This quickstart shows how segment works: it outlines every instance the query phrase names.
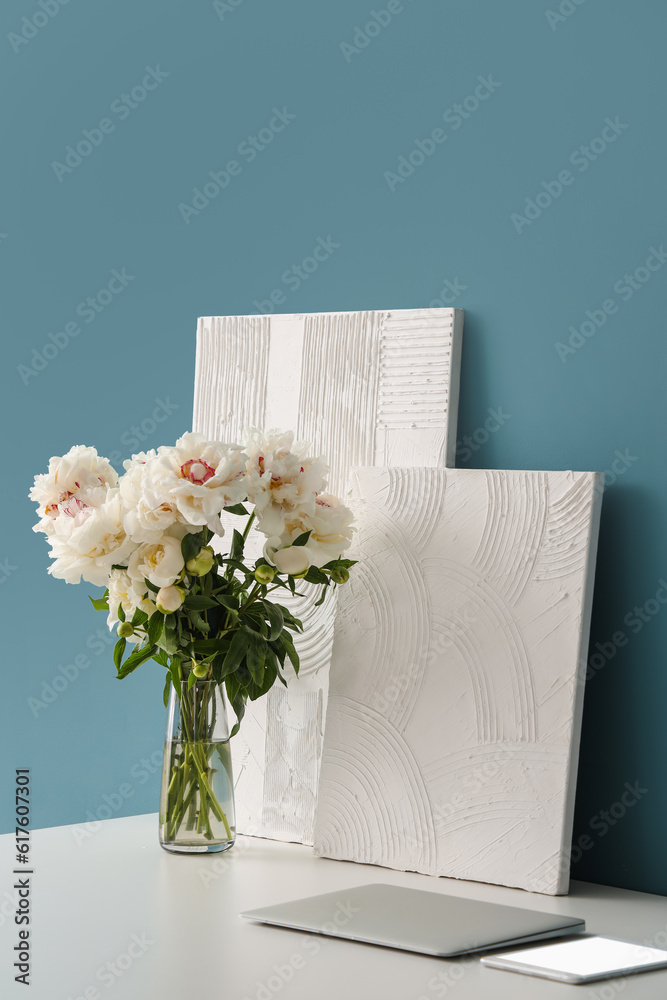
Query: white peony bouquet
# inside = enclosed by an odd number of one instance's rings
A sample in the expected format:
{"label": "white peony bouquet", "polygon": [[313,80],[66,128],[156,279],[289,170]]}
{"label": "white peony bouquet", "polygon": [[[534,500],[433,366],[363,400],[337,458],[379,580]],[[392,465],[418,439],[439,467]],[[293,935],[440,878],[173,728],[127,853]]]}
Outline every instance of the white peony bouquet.
{"label": "white peony bouquet", "polygon": [[[298,579],[322,586],[321,603],[328,587],[346,582],[352,561],[341,558],[352,538],[352,513],[340,500],[326,492],[326,466],[323,459],[308,455],[306,446],[293,443],[293,433],[273,431],[266,435],[254,430],[247,433],[244,446],[213,441],[198,433],[186,433],[172,446],[137,454],[125,463],[122,477],[92,447],[74,446],[65,456],[51,458],[48,473],[36,476],[30,495],[38,505],[39,520],[33,529],[46,534],[52,560],[48,572],[69,583],[86,582],[107,588],[103,597],[91,600],[97,609],[107,611],[109,629],[118,628],[114,656],[118,678],[124,678],[151,657],[167,669],[164,697],[166,705],[171,684],[180,693],[184,681],[206,679],[223,684],[238,720],[231,734],[238,730],[247,699],[256,700],[283,677],[286,659],[298,673],[299,660],[290,633],[303,630],[300,622],[282,605],[266,597],[281,588],[295,593]],[[215,552],[209,542],[224,534],[220,516],[223,511],[246,519],[242,531],[233,530],[227,553]],[[252,527],[266,536],[262,557],[249,564],[243,549]],[[126,657],[127,642],[134,646]]]}

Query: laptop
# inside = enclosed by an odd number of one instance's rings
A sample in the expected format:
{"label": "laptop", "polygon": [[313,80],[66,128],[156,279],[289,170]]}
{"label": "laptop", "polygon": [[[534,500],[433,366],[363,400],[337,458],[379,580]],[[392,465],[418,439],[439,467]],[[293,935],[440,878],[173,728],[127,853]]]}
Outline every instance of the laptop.
{"label": "laptop", "polygon": [[293,929],[421,953],[444,958],[578,933],[585,929],[585,922],[580,918],[490,903],[433,892],[381,883],[372,883],[351,888],[290,901],[243,912],[239,915],[246,919]]}

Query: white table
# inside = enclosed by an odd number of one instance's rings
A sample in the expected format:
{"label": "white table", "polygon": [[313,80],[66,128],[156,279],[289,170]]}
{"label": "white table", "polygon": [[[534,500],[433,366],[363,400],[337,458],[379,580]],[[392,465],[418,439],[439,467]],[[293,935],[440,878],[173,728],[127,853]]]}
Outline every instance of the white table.
{"label": "white table", "polygon": [[574,881],[568,897],[548,897],[515,890],[317,858],[308,847],[242,837],[230,852],[220,855],[185,857],[168,855],[158,845],[155,814],[103,821],[81,840],[82,827],[65,826],[32,832],[31,988],[13,982],[13,946],[18,942],[11,898],[15,851],[13,834],[0,837],[0,871],[2,875],[0,943],[0,996],[45,1000],[255,1000],[273,999],[344,1000],[433,1000],[445,996],[459,1000],[549,1000],[616,1000],[666,1000],[667,970],[579,986],[571,986],[481,967],[477,959],[445,960],[256,924],[239,919],[238,911],[318,892],[339,891],[343,907],[346,888],[367,882],[379,881],[517,906],[584,917],[588,930],[664,946],[667,939],[667,898]]}

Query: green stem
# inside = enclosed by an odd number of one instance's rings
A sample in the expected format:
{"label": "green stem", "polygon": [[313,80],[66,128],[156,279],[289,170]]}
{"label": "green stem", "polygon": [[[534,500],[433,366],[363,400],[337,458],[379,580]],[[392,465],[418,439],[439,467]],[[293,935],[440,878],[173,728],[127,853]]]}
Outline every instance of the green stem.
{"label": "green stem", "polygon": [[208,818],[208,808],[206,798],[206,794],[200,785],[200,805],[197,823],[196,831],[199,835],[204,832],[204,825],[205,817]]}
{"label": "green stem", "polygon": [[174,799],[173,803],[170,803],[168,798],[167,819],[168,839],[173,839],[180,823],[179,815],[181,811],[183,783],[182,766],[174,765],[174,778],[169,786],[173,785]]}
{"label": "green stem", "polygon": [[[182,821],[186,811],[190,809],[186,829],[191,829],[195,826],[196,812],[196,801],[195,794],[197,790],[197,783],[191,779],[190,788],[185,796],[174,810],[170,823],[169,830],[172,839],[174,838]],[[188,778],[183,773],[182,778],[182,787],[185,787]],[[185,769],[185,764],[181,766]]]}
{"label": "green stem", "polygon": [[[239,608],[239,615],[251,604],[257,599],[261,590],[265,585],[256,584],[252,591],[250,592],[248,601],[243,606]],[[278,589],[285,589],[281,583],[272,587],[267,588],[262,596],[262,599],[272,592]]]}
{"label": "green stem", "polygon": [[168,795],[171,795],[177,785],[179,772],[177,767],[174,765],[172,777],[168,789]]}
{"label": "green stem", "polygon": [[242,536],[244,542],[246,541],[249,533],[250,528],[252,524],[255,519],[255,511],[253,510],[250,516],[246,525]]}
{"label": "green stem", "polygon": [[[209,816],[209,809],[219,822],[223,823],[228,840],[233,838],[227,818],[218,801],[209,782],[208,775],[210,770],[209,753],[213,753],[213,747],[207,752],[205,746],[207,739],[197,739],[199,729],[203,737],[210,737],[211,733],[203,733],[206,726],[206,712],[209,699],[210,686],[207,682],[200,694],[201,703],[197,706],[197,687],[193,687],[191,697],[183,690],[179,702],[181,725],[184,738],[184,752],[182,764],[174,766],[174,772],[168,790],[175,793],[173,804],[168,794],[168,810],[167,826],[169,838],[174,838],[186,812],[189,807],[188,829],[192,820],[194,826],[193,807],[195,803],[195,791],[199,790],[199,814],[196,826],[197,833],[204,833],[206,839],[214,839]],[[178,666],[179,676],[182,683],[182,672],[180,662]]]}
{"label": "green stem", "polygon": [[187,797],[186,796],[187,806],[184,802],[184,807],[188,809],[188,813],[186,825],[186,829],[190,830],[194,829],[196,822],[196,815],[197,817],[195,794],[196,788],[193,782]]}
{"label": "green stem", "polygon": [[261,590],[261,584],[255,584],[253,588],[248,595],[248,599],[245,604],[239,607],[239,615],[243,613],[256,599]]}
{"label": "green stem", "polygon": [[200,787],[200,794],[202,789],[211,802],[211,807],[214,814],[218,820],[224,824],[227,835],[231,838],[231,831],[228,824],[227,819],[212,790],[205,772],[201,765],[194,747],[193,748],[193,759],[199,775]]}

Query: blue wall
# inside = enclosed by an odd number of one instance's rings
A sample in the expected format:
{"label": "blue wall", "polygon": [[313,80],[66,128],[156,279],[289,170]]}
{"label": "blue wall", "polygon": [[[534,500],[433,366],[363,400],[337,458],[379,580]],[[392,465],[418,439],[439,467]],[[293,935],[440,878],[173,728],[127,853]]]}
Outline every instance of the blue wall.
{"label": "blue wall", "polygon": [[[45,540],[30,531],[34,516],[26,495],[33,475],[74,443],[90,443],[119,460],[138,448],[170,442],[191,424],[196,316],[254,311],[276,288],[283,291],[282,312],[455,304],[466,309],[458,463],[467,467],[607,470],[591,649],[578,789],[573,873],[576,877],[667,894],[666,674],[665,548],[665,211],[664,48],[667,8],[660,0],[514,1],[480,0],[341,0],[327,4],[301,0],[67,2],[5,0],[2,10],[2,88],[3,182],[0,203],[0,264],[4,347],[5,511],[0,556],[4,616],[2,831],[12,828],[11,785],[14,767],[33,767],[35,826],[57,825],[157,809],[159,752],[163,735],[162,670],[150,664],[121,684],[114,677],[104,622],[79,589],[48,578]],[[294,270],[320,239],[336,244],[318,270],[302,280]],[[485,431],[490,410],[502,412],[497,431]]]}

